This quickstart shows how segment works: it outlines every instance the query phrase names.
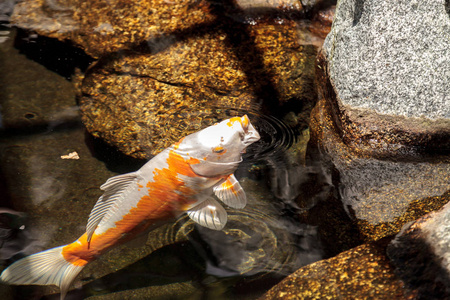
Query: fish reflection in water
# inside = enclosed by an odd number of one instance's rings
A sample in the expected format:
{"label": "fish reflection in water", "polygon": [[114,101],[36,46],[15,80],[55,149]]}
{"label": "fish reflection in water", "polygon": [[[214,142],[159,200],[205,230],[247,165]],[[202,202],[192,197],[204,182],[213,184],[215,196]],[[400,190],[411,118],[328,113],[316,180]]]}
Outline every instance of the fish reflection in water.
{"label": "fish reflection in water", "polygon": [[234,117],[187,136],[172,146],[166,149],[152,159],[136,172],[116,176],[109,179],[101,188],[104,192],[90,214],[85,234],[73,243],[38,253],[19,260],[3,271],[1,278],[5,283],[16,284],[58,285],[61,290],[61,299],[65,296],[72,282],[79,272],[90,262],[116,245],[126,242],[153,225],[173,218],[184,212],[195,222],[208,228],[218,230],[222,229],[227,221],[227,213],[221,205],[211,197],[213,193],[228,206],[242,209],[246,204],[246,195],[233,174],[242,160],[242,154],[249,145],[259,140],[260,136],[246,116]]}
{"label": "fish reflection in water", "polygon": [[37,240],[33,238],[33,232],[26,226],[27,220],[25,213],[20,212],[5,208],[0,208],[0,259],[3,261],[11,261],[23,256],[32,254],[42,247],[41,243]]}
{"label": "fish reflection in water", "polygon": [[[228,224],[222,231],[213,231],[195,224],[189,219],[179,230],[187,235],[190,241],[206,262],[206,273],[218,277],[245,276],[262,275],[270,272],[275,273],[279,276],[285,276],[295,271],[300,267],[318,260],[323,257],[322,249],[319,241],[316,227],[304,224],[298,224],[283,218],[276,205],[273,205],[276,200],[270,197],[261,198],[255,195],[262,194],[261,189],[270,195],[269,191],[248,179],[244,179],[240,181],[246,191],[248,203],[247,207],[241,210],[229,209],[228,214]],[[259,190],[253,192],[251,186]],[[197,230],[191,230],[195,226]]]}

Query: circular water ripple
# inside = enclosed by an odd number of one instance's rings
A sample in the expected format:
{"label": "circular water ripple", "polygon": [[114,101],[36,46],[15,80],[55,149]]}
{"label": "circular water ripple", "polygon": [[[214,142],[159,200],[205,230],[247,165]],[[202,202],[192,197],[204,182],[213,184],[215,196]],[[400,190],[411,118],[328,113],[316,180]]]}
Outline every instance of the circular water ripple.
{"label": "circular water ripple", "polygon": [[296,141],[296,136],[293,129],[289,127],[286,123],[272,116],[253,113],[249,112],[248,114],[254,127],[259,133],[261,137],[260,141],[254,144],[249,147],[245,158],[250,160],[273,156],[278,153],[283,152],[290,148]]}
{"label": "circular water ripple", "polygon": [[244,110],[231,108],[209,107],[210,108],[187,107],[179,111],[173,113],[164,122],[163,127],[166,132],[165,136],[173,143],[177,141],[182,137],[200,130],[228,118],[239,116],[248,115],[251,122],[260,135],[261,139],[247,148],[247,153],[243,156],[247,160],[257,160],[275,155],[288,149],[296,142],[296,135],[293,129],[289,127],[286,123],[272,116],[265,115],[255,111]]}
{"label": "circular water ripple", "polygon": [[298,259],[298,250],[290,233],[278,223],[274,217],[250,207],[243,210],[228,209],[228,220],[226,228],[220,231],[213,230],[197,225],[190,219],[186,215],[182,217],[165,232],[164,239],[169,243],[188,239],[207,263],[206,273],[221,277],[237,276],[242,275],[248,276],[273,272],[287,275],[296,270],[300,265]]}

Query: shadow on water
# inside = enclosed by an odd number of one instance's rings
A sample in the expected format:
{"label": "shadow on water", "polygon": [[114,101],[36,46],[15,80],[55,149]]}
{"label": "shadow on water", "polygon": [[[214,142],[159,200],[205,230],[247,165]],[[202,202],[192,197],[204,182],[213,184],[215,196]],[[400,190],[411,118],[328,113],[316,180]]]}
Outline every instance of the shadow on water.
{"label": "shadow on water", "polygon": [[[158,249],[136,262],[120,270],[85,284],[80,288],[68,292],[68,299],[78,299],[93,296],[100,296],[132,290],[147,288],[148,297],[155,298],[153,288],[159,289],[166,285],[187,283],[198,290],[202,299],[228,299],[235,298],[237,294],[242,298],[246,295],[256,296],[265,292],[268,286],[274,285],[282,279],[282,275],[263,276],[262,273],[251,276],[245,276],[240,275],[220,277],[207,274],[205,257],[200,252],[208,251],[207,247],[199,252],[198,246],[189,241],[170,244]],[[171,299],[185,299],[190,292],[186,291],[187,294],[175,295],[170,296]],[[59,299],[59,294],[45,296],[43,299]],[[215,290],[215,285],[220,283],[222,288]],[[164,295],[161,299],[168,297]],[[88,281],[89,277],[83,280]]]}
{"label": "shadow on water", "polygon": [[255,65],[257,69],[263,69],[263,60],[262,55],[258,49],[254,40],[249,31],[248,25],[242,22],[242,20],[235,20],[234,16],[246,15],[234,2],[230,0],[220,1],[219,5],[216,1],[210,1],[213,8],[212,12],[217,18],[218,23],[226,24],[223,29],[227,34],[226,42],[230,45],[239,60],[244,72],[246,75],[250,85],[254,88],[254,92],[257,99],[263,102],[265,108],[273,115],[277,116],[280,109],[278,103],[279,96],[273,82],[274,76],[267,71],[260,77],[255,77]]}
{"label": "shadow on water", "polygon": [[62,42],[56,39],[42,36],[23,30],[17,28],[17,35],[13,46],[20,51],[20,53],[25,55],[30,59],[44,66],[49,70],[54,72],[70,80],[76,69],[85,72],[88,67],[94,60],[83,51],[72,44],[68,42]]}
{"label": "shadow on water", "polygon": [[419,235],[413,231],[410,233],[398,236],[387,246],[387,254],[395,267],[395,273],[401,278],[408,288],[418,292],[418,299],[450,299],[450,275],[448,271],[444,266],[443,257],[436,256],[432,245]]}
{"label": "shadow on water", "polygon": [[121,174],[135,171],[142,167],[148,160],[145,160],[133,158],[124,154],[114,147],[109,145],[102,140],[94,137],[86,131],[85,134],[85,143],[89,149],[92,156],[101,161],[104,162],[107,168],[112,171]]}
{"label": "shadow on water", "polygon": [[[118,271],[102,277],[83,285],[81,289],[70,292],[67,297],[75,296],[84,298],[88,296],[112,293],[128,290],[156,286],[160,286],[175,283],[190,281],[201,282],[200,272],[204,267],[203,261],[189,242],[179,242],[160,248],[138,261]],[[89,281],[89,278],[84,279]]]}

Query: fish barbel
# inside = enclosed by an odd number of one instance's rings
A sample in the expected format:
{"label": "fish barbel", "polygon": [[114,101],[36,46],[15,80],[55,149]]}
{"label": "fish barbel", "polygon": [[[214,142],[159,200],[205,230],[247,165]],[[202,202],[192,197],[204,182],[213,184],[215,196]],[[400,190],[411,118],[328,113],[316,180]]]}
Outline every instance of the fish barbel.
{"label": "fish barbel", "polygon": [[34,254],[17,261],[3,271],[0,278],[4,282],[10,284],[39,285],[56,285],[60,287],[62,300],[64,298],[71,284],[75,278],[87,264],[112,248],[135,237],[153,225],[169,220],[186,212],[191,219],[202,226],[221,231],[227,221],[227,214],[224,208],[213,198],[213,194],[228,206],[235,208],[243,208],[246,204],[246,194],[233,174],[242,160],[242,156],[247,146],[259,140],[260,136],[245,114],[243,117],[233,117],[185,137],[178,142],[164,150],[149,161],[138,171],[111,177],[99,188],[105,192],[98,200],[90,214],[85,233],[72,243]]}

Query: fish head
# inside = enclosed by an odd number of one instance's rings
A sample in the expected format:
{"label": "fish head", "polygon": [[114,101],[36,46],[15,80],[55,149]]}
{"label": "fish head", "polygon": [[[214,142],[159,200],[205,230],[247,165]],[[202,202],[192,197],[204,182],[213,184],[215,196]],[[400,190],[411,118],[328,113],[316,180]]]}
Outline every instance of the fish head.
{"label": "fish head", "polygon": [[251,123],[247,115],[240,117],[234,117],[215,124],[189,136],[183,142],[186,148],[184,152],[189,153],[189,157],[194,158],[200,163],[190,165],[197,174],[204,176],[215,176],[228,174],[232,174],[242,160],[242,155],[249,145],[259,140],[260,136]]}

